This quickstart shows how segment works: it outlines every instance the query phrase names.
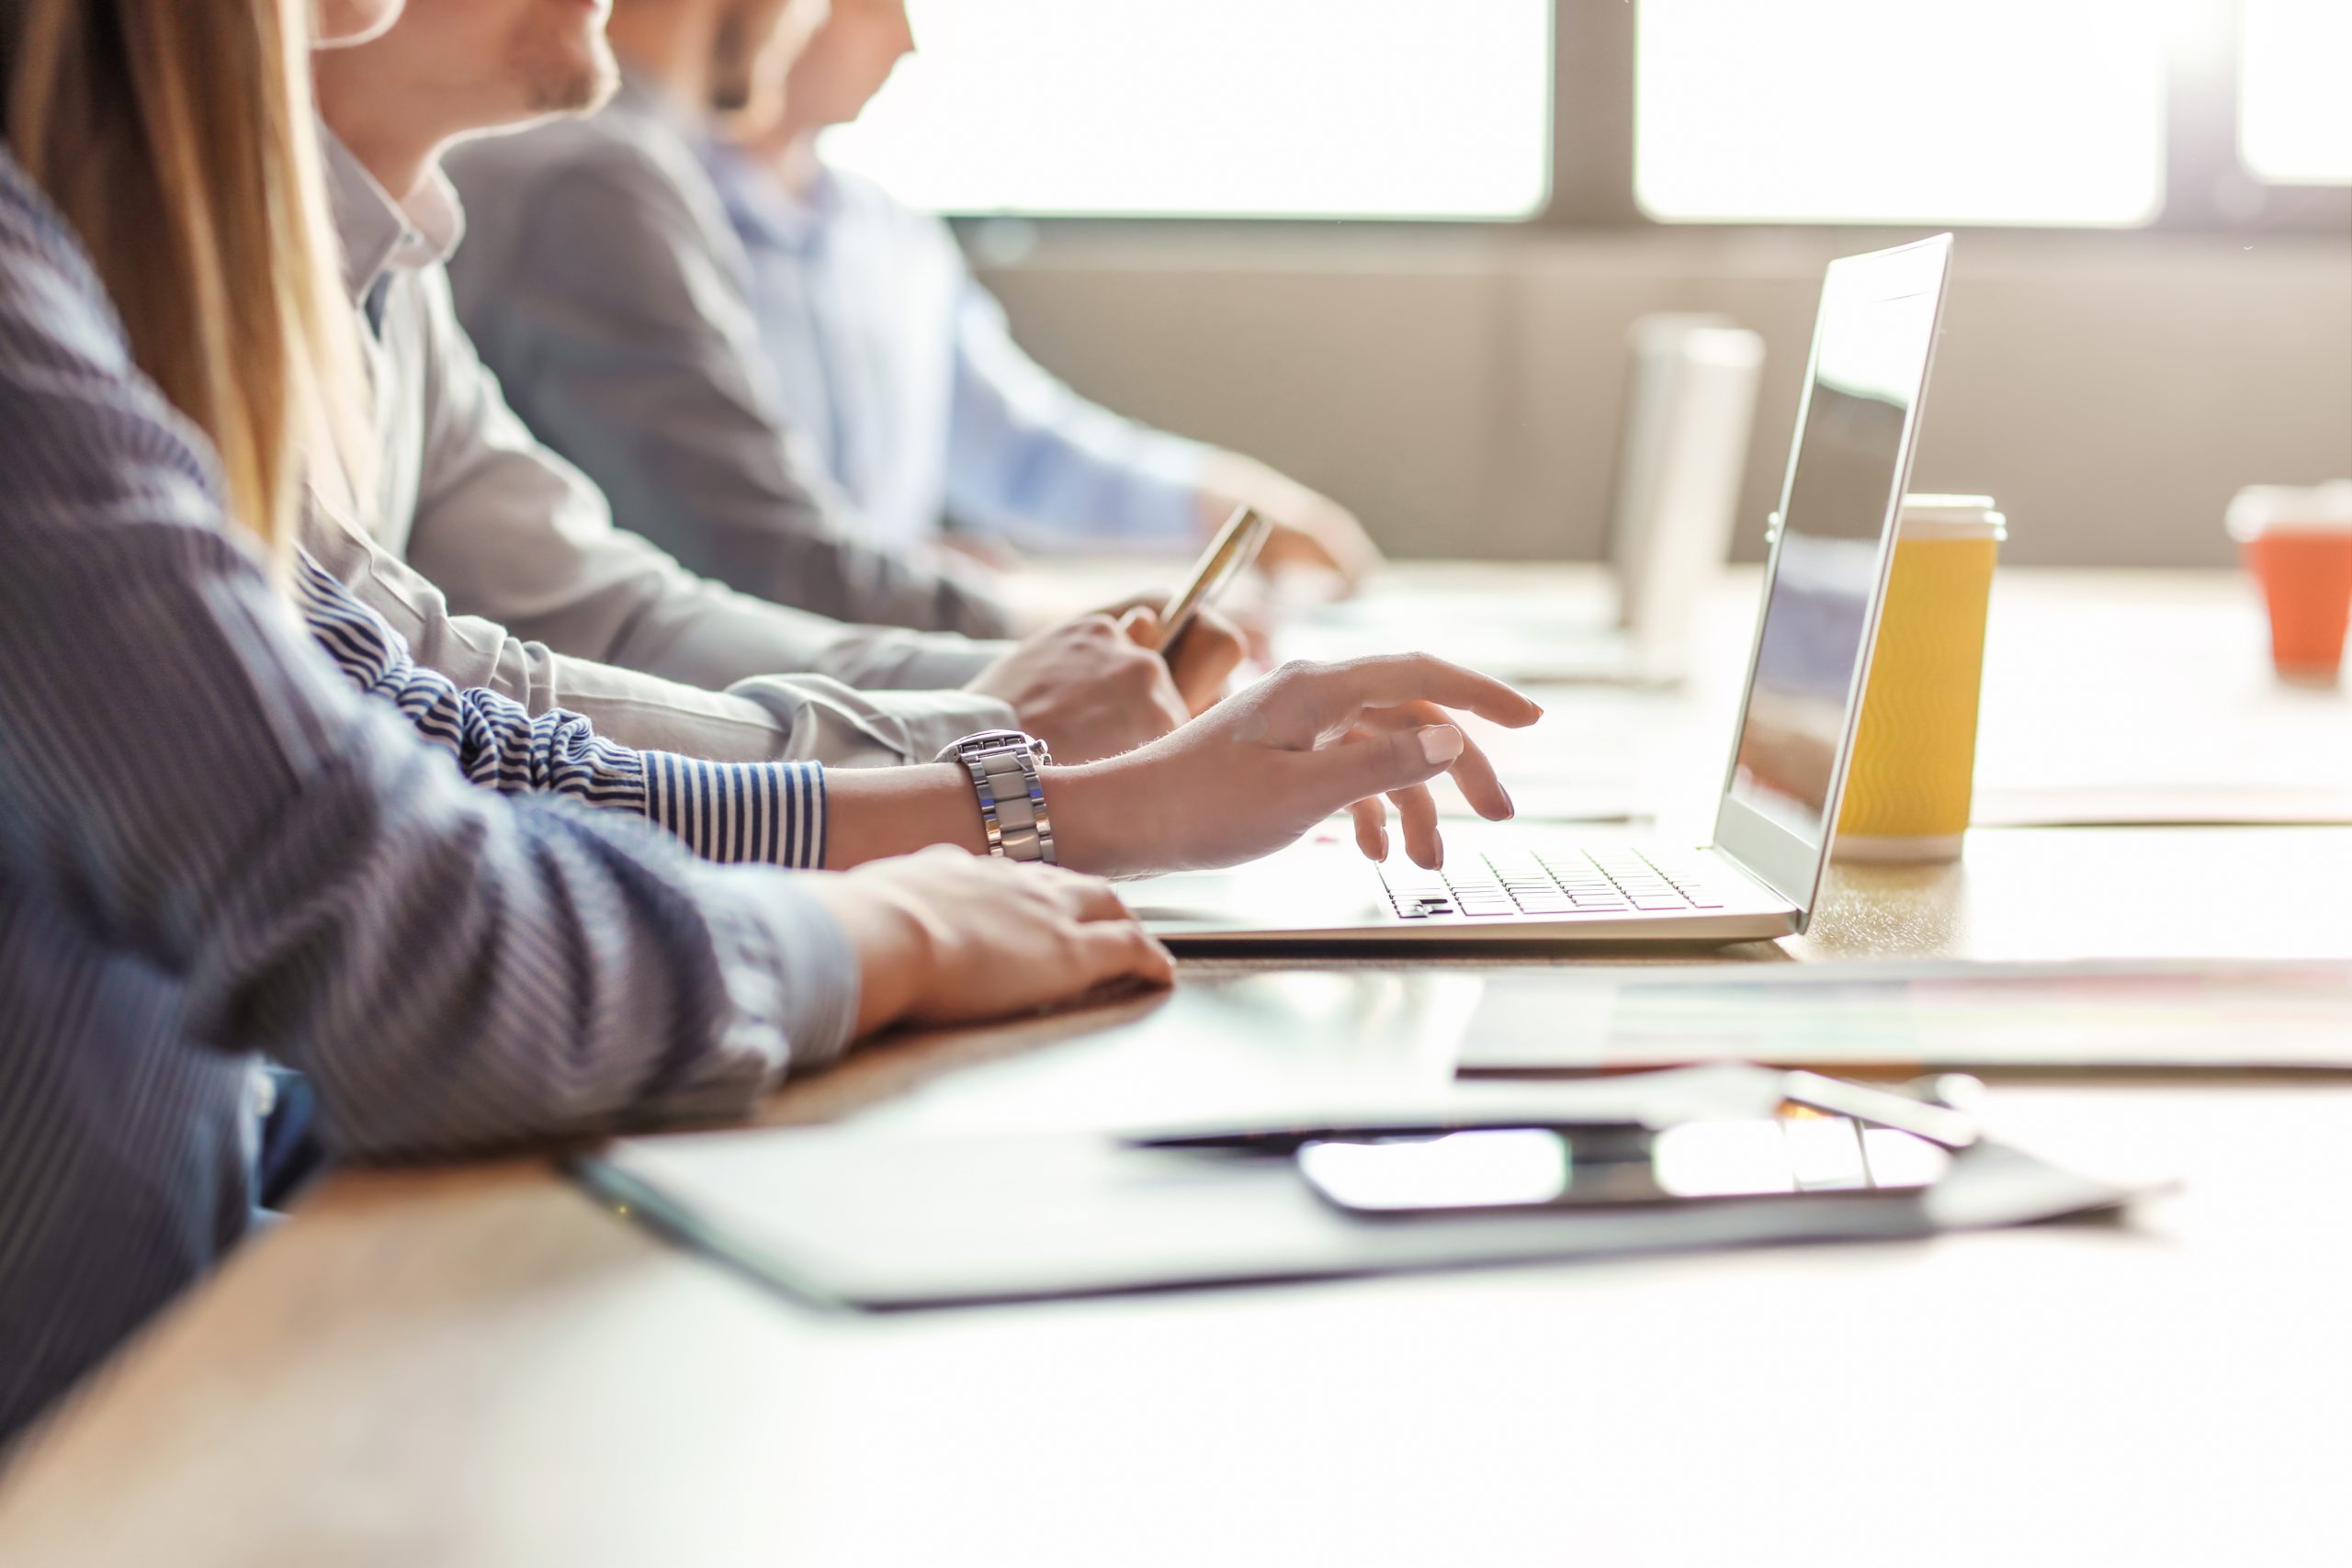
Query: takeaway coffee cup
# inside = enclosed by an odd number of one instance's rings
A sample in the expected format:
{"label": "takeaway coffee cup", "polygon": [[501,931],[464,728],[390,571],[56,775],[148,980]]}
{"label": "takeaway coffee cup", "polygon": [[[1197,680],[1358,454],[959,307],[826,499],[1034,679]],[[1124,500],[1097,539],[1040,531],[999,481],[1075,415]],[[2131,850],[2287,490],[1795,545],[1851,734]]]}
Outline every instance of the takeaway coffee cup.
{"label": "takeaway coffee cup", "polygon": [[1871,862],[1939,862],[1959,858],[1970,819],[1984,647],[1990,587],[2007,525],[1990,497],[1909,494],[1904,500],[1892,571],[1836,836],[1836,859]]}
{"label": "takeaway coffee cup", "polygon": [[2226,513],[2227,527],[2265,600],[2270,626],[2272,658],[2278,674],[2290,680],[2333,683],[2337,680],[2352,612],[2352,479],[2312,487],[2256,486],[2240,491]]}

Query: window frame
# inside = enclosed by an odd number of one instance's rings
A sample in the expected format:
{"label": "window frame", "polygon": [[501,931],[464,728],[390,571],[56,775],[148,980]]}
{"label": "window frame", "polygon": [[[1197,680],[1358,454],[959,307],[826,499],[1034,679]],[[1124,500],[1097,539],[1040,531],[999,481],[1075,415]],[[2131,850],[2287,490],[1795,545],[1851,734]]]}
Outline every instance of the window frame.
{"label": "window frame", "polygon": [[[1919,227],[1876,220],[1658,220],[1641,210],[1634,189],[1636,0],[1553,0],[1550,189],[1542,209],[1520,218],[1317,217],[954,214],[959,229],[1011,223],[1054,234],[1126,233],[1174,229],[1273,234],[1328,233],[1336,226],[1412,231],[1609,235],[1674,232],[1890,232]],[[2238,156],[2238,0],[2172,0],[2178,24],[2166,95],[2165,180],[2157,216],[2142,225],[1963,223],[1939,225],[1974,233],[2031,235],[2282,234],[2352,236],[2352,187],[2262,182]]]}

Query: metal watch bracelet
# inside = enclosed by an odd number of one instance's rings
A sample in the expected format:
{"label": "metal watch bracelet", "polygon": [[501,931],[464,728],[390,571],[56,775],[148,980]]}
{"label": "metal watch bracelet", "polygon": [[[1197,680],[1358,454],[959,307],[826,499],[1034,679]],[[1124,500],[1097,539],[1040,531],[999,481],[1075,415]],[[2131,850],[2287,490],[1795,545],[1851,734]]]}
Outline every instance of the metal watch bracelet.
{"label": "metal watch bracelet", "polygon": [[959,761],[969,773],[978,801],[989,853],[1007,859],[1052,864],[1057,861],[1050,818],[1042,784],[1041,769],[1052,763],[1046,743],[1019,730],[990,730],[966,737],[943,749],[936,760]]}

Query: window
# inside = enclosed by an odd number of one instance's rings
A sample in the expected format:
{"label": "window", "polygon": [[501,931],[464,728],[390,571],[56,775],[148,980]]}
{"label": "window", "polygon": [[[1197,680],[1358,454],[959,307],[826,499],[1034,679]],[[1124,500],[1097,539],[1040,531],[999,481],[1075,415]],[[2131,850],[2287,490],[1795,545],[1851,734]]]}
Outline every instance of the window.
{"label": "window", "polygon": [[923,43],[861,121],[828,133],[827,152],[921,206],[964,215],[1521,220],[1594,228],[1658,223],[2129,227],[2340,233],[2352,206],[2352,0],[907,0]]}
{"label": "window", "polygon": [[910,8],[922,46],[858,123],[830,133],[828,155],[873,175],[914,204],[961,213],[1446,218],[1525,218],[1545,206],[1551,141],[1552,0],[1188,0],[1173,5],[1125,0],[914,0]]}
{"label": "window", "polygon": [[[1639,0],[1636,42],[1635,194],[1642,209],[1658,220],[2114,225],[2146,223],[2162,209],[2165,174],[2166,6],[2154,0]],[[2309,0],[2310,5],[2351,7],[2346,0]]]}
{"label": "window", "polygon": [[2242,23],[2239,82],[2239,141],[2241,160],[2257,177],[2280,184],[2352,184],[2352,0],[2240,0]]}

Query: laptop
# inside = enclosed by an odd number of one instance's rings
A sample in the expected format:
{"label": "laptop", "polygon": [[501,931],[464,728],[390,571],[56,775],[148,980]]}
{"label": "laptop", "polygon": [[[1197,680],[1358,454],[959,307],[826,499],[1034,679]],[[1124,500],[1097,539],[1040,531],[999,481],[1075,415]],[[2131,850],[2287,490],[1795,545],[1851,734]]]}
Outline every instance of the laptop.
{"label": "laptop", "polygon": [[[1952,241],[1950,235],[1832,262],[1827,268],[1766,576],[1763,601],[1711,844],[1696,848],[1628,841],[1593,844],[1557,826],[1449,830],[1445,870],[1427,873],[1398,854],[1376,866],[1331,834],[1235,870],[1148,878],[1122,888],[1131,908],[1162,938],[1175,944],[1732,942],[1802,933],[1811,918],[1844,787],[1940,319]],[[1563,734],[1557,743],[1589,749],[1607,737]]]}
{"label": "laptop", "polygon": [[1614,466],[1603,553],[1611,581],[1584,604],[1535,604],[1426,583],[1374,581],[1359,597],[1307,610],[1279,638],[1284,657],[1335,659],[1361,650],[1366,637],[1408,622],[1429,628],[1427,650],[1511,681],[1653,686],[1682,677],[1692,615],[1711,575],[1726,558],[1745,469],[1764,344],[1758,334],[1712,315],[1662,313],[1641,317],[1630,329],[1623,425]]}

